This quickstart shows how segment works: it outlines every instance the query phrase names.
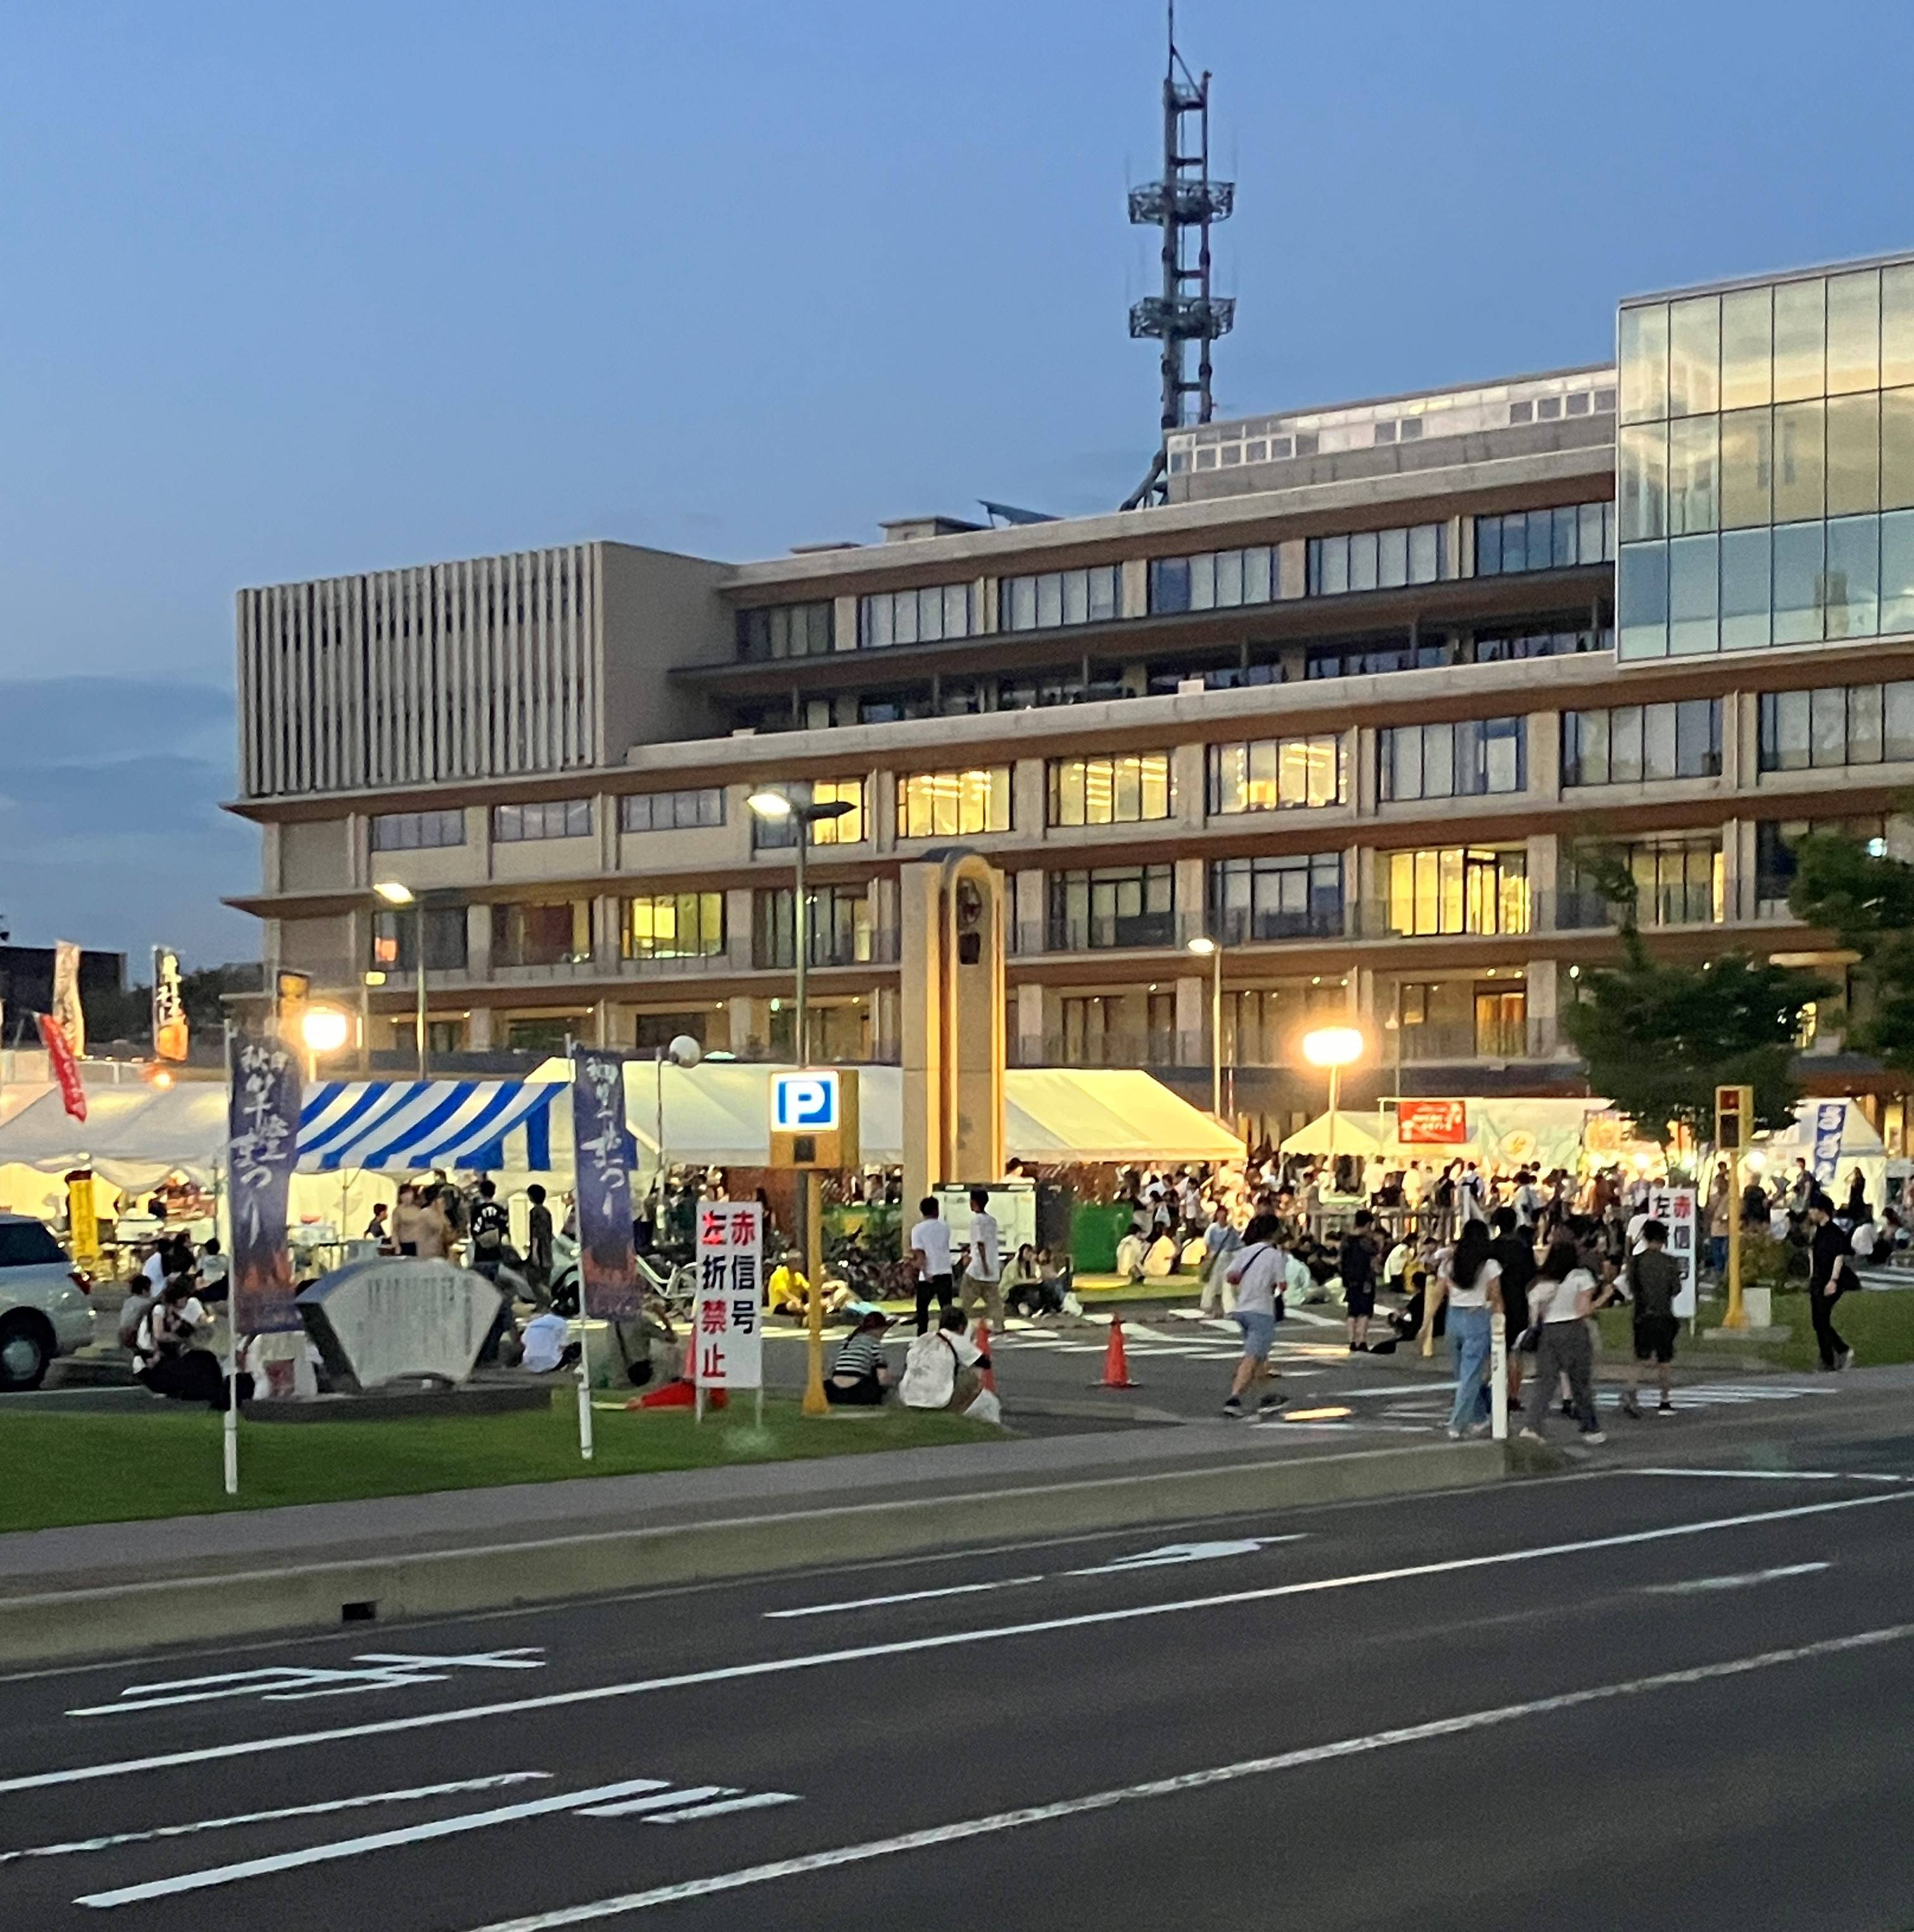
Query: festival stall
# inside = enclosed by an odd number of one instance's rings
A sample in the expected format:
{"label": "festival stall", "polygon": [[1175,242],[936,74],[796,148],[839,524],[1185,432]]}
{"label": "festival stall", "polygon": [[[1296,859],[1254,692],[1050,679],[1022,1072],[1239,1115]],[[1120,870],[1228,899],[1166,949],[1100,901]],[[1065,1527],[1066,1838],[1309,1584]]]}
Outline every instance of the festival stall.
{"label": "festival stall", "polygon": [[1796,1159],[1804,1160],[1820,1186],[1840,1204],[1846,1199],[1851,1174],[1858,1168],[1863,1177],[1868,1199],[1877,1214],[1887,1204],[1888,1157],[1885,1144],[1858,1102],[1851,1100],[1808,1100],[1796,1103],[1792,1124],[1786,1130],[1760,1138],[1746,1165],[1752,1166],[1757,1155],[1762,1164],[1756,1172],[1763,1181],[1792,1172]]}

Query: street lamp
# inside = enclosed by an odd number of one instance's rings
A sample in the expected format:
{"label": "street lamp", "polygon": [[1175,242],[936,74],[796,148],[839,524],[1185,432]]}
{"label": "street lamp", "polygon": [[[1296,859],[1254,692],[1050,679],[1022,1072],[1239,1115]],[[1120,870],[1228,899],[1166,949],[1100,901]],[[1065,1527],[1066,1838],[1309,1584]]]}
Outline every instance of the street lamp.
{"label": "street lamp", "polygon": [[795,962],[795,1028],[797,1064],[803,1067],[810,1065],[809,1018],[808,994],[808,911],[806,882],[806,854],[812,826],[841,818],[855,808],[850,800],[796,801],[774,789],[762,788],[748,795],[748,808],[760,818],[772,823],[793,820],[796,833],[794,885],[794,930]]}
{"label": "street lamp", "polygon": [[1209,958],[1212,962],[1211,1029],[1212,1113],[1220,1123],[1222,1117],[1222,1026],[1223,947],[1217,940],[1205,934],[1193,937],[1186,942],[1186,950],[1195,956]]}
{"label": "street lamp", "polygon": [[301,1023],[302,1040],[308,1052],[308,1079],[316,1081],[316,1061],[321,1054],[336,1052],[346,1044],[350,1031],[348,1015],[337,1008],[318,1005],[307,1009]]}
{"label": "street lamp", "polygon": [[1311,1065],[1326,1069],[1329,1076],[1328,1096],[1329,1132],[1328,1156],[1332,1186],[1334,1184],[1337,1112],[1340,1103],[1340,1082],[1342,1069],[1360,1058],[1365,1043],[1362,1032],[1353,1028],[1334,1026],[1315,1029],[1304,1036],[1300,1044],[1304,1058]]}
{"label": "street lamp", "polygon": [[376,882],[373,890],[382,902],[395,908],[412,906],[416,914],[415,976],[416,982],[415,1024],[418,1078],[422,1083],[427,1078],[428,1057],[428,995],[425,968],[425,908],[423,898],[405,884],[395,881]]}

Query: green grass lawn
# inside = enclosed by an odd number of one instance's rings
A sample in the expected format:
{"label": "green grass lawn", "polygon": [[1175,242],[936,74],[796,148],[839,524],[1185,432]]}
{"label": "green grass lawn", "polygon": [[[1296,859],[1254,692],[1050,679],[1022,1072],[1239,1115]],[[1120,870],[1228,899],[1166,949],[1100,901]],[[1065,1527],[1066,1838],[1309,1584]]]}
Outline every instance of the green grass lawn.
{"label": "green grass lawn", "polygon": [[958,1417],[890,1407],[806,1420],[793,1401],[766,1400],[762,1431],[754,1426],[748,1396],[694,1425],[689,1411],[594,1410],[596,1456],[589,1466],[579,1458],[575,1400],[567,1390],[546,1411],[437,1420],[241,1424],[241,1496],[230,1500],[223,1492],[220,1416],[170,1405],[148,1414],[0,1414],[0,1532],[596,1476],[641,1473],[1001,1439],[1000,1430]]}
{"label": "green grass lawn", "polygon": [[[1840,1298],[1835,1324],[1856,1352],[1860,1366],[1874,1366],[1914,1361],[1914,1292],[1863,1290]],[[1799,1292],[1774,1295],[1772,1304],[1774,1322],[1792,1330],[1786,1340],[1777,1342],[1713,1344],[1684,1336],[1677,1347],[1677,1364],[1705,1364],[1711,1353],[1727,1352],[1742,1359],[1751,1356],[1779,1368],[1795,1370],[1813,1369],[1818,1363],[1807,1296]],[[1599,1316],[1605,1352],[1610,1360],[1626,1352],[1630,1342],[1630,1315],[1623,1308],[1604,1310]],[[1725,1304],[1703,1297],[1700,1304],[1697,1329],[1719,1326]]]}

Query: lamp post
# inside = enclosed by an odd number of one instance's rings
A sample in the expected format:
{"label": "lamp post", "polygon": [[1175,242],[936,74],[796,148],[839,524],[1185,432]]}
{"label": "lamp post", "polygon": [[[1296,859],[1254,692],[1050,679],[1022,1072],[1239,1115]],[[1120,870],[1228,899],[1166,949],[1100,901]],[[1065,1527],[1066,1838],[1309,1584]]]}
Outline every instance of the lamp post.
{"label": "lamp post", "polygon": [[428,996],[425,961],[425,908],[423,897],[400,882],[386,881],[376,884],[373,890],[380,899],[394,908],[412,906],[416,916],[415,974],[416,986],[415,1024],[418,1079],[423,1083],[428,1075]]}
{"label": "lamp post", "polygon": [[310,1083],[316,1081],[318,1059],[321,1054],[335,1053],[345,1046],[350,1036],[350,1020],[346,1012],[334,1006],[316,1006],[308,1008],[301,1022],[302,1040],[307,1052],[307,1078]]}
{"label": "lamp post", "polygon": [[1186,941],[1186,950],[1195,956],[1209,958],[1212,966],[1210,1031],[1211,1034],[1212,1114],[1220,1122],[1222,1118],[1222,1034],[1223,946],[1217,939],[1204,934]]}
{"label": "lamp post", "polygon": [[1328,1070],[1329,1127],[1328,1159],[1333,1186],[1336,1154],[1336,1116],[1340,1102],[1340,1082],[1342,1069],[1360,1058],[1364,1049],[1364,1038],[1360,1030],[1346,1027],[1329,1027],[1316,1029],[1304,1036],[1301,1045],[1304,1058],[1312,1065]]}
{"label": "lamp post", "polygon": [[[770,823],[792,821],[796,836],[794,884],[794,994],[796,1058],[800,1067],[811,1064],[807,956],[810,942],[806,856],[813,825],[842,817],[854,808],[850,800],[795,801],[781,791],[766,787],[749,794],[747,802],[753,813]],[[807,1376],[802,1410],[808,1415],[821,1415],[828,1411],[823,1384],[823,1338],[821,1179],[815,1166],[806,1168],[802,1196],[808,1304]]]}

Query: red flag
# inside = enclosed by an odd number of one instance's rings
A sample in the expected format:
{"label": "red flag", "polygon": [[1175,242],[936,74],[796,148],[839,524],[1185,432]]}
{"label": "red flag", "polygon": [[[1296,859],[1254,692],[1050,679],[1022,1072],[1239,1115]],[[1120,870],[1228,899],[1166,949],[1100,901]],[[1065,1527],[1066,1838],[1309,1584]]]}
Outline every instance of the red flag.
{"label": "red flag", "polygon": [[87,1116],[87,1101],[79,1069],[63,1028],[52,1016],[43,1014],[38,1016],[38,1030],[62,1092],[64,1109],[76,1120],[83,1122]]}

